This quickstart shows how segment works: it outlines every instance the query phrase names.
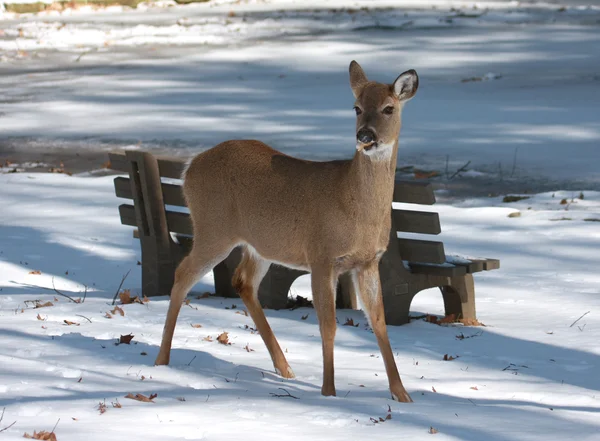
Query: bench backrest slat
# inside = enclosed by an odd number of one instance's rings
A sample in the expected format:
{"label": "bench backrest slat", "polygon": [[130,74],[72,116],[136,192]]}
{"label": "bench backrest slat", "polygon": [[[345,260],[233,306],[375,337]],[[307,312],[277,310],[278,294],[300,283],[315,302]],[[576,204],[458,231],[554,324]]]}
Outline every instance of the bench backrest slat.
{"label": "bench backrest slat", "polygon": [[[163,195],[163,200],[166,205],[185,207],[187,206],[185,199],[181,190],[181,185],[163,183],[161,184]],[[122,177],[118,177],[114,179],[116,197],[128,199],[132,199],[131,187],[129,178]]]}
{"label": "bench backrest slat", "polygon": [[398,238],[397,242],[400,255],[403,260],[435,264],[445,263],[446,261],[443,244],[442,242],[400,238]]}
{"label": "bench backrest slat", "polygon": [[430,182],[410,181],[403,180],[396,178],[395,183],[393,197],[393,202],[404,203],[408,203],[424,205],[433,205],[436,201],[432,186]]}
{"label": "bench backrest slat", "polygon": [[436,235],[441,233],[441,229],[438,212],[427,212],[403,210],[392,210],[393,221],[396,229],[395,231]]}
{"label": "bench backrest slat", "polygon": [[[186,167],[187,159],[183,158],[178,158],[155,156],[158,162],[160,176],[167,178],[180,179],[185,168]],[[129,165],[125,153],[119,152],[109,152],[109,158],[111,165],[111,169],[129,173]]]}
{"label": "bench backrest slat", "polygon": [[[170,232],[185,235],[193,235],[193,231],[190,214],[171,211],[167,210],[166,213],[167,224]],[[122,224],[137,227],[137,223],[134,206],[129,204],[123,204],[119,206],[119,211]]]}

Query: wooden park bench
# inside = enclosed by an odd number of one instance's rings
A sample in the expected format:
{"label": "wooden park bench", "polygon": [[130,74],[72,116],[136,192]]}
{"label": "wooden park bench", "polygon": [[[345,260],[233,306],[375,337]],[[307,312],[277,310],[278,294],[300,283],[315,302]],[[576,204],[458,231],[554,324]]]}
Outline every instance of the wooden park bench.
{"label": "wooden park bench", "polygon": [[[121,224],[137,227],[133,235],[140,239],[142,254],[142,291],[145,296],[169,295],[174,281],[175,268],[191,248],[193,231],[179,181],[186,163],[185,159],[170,157],[157,157],[147,152],[131,151],[109,153],[112,170],[128,173],[130,177],[116,177],[114,181],[116,195],[121,198],[130,199],[133,203],[119,205]],[[456,318],[475,319],[475,297],[473,273],[500,268],[497,259],[447,259],[442,242],[399,238],[396,233],[417,233],[435,235],[441,232],[438,213],[393,208],[390,244],[380,263],[380,271],[387,324],[398,325],[409,322],[409,309],[413,297],[424,289],[439,287],[442,292],[446,315],[454,314]],[[265,308],[281,309],[286,307],[291,284],[305,272],[272,265],[259,288],[259,301]],[[436,203],[431,183],[395,180],[394,202],[427,205]],[[229,257],[214,268],[215,290],[218,296],[237,297],[231,285],[232,276],[241,256],[239,250],[234,250]],[[337,307],[356,308],[356,299],[347,275],[341,277],[337,295]]]}

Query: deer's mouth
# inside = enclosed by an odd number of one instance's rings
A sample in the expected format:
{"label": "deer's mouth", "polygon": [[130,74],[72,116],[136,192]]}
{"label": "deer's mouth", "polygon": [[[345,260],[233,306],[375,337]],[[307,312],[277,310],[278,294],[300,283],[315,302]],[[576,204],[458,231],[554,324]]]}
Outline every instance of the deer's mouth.
{"label": "deer's mouth", "polygon": [[373,141],[369,143],[357,143],[357,150],[360,151],[369,151],[378,147],[378,142],[374,141]]}

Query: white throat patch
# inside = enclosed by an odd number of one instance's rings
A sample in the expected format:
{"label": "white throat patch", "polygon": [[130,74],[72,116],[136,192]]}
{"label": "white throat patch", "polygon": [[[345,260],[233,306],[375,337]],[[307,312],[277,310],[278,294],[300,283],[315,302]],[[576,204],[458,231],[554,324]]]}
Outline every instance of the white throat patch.
{"label": "white throat patch", "polygon": [[377,146],[372,148],[368,150],[359,148],[357,145],[357,149],[361,150],[361,153],[366,155],[370,157],[374,161],[382,161],[389,160],[392,155],[394,143],[384,144],[382,143]]}

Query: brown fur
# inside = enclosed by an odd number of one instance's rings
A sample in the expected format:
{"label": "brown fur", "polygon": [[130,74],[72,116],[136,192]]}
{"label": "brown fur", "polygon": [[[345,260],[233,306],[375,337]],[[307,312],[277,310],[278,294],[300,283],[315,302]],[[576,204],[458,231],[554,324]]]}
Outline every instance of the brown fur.
{"label": "brown fur", "polygon": [[[392,86],[368,81],[359,65],[353,61],[350,67],[351,86],[361,113],[357,118],[357,131],[364,127],[374,132],[378,144],[367,149],[359,144],[352,160],[323,162],[306,161],[285,155],[258,141],[248,140],[227,141],[195,157],[186,172],[183,189],[189,206],[195,234],[193,249],[177,270],[161,346],[156,364],[168,364],[172,338],[181,303],[195,282],[228,254],[236,246],[243,245],[242,260],[235,273],[233,283],[244,302],[270,353],[277,372],[286,377],[294,377],[257,300],[257,289],[271,262],[311,271],[313,299],[318,316],[323,343],[324,377],[322,391],[323,395],[335,395],[333,360],[333,346],[336,328],[335,313],[335,287],[340,274],[350,271],[382,352],[393,398],[407,402],[411,400],[401,383],[387,336],[377,263],[388,245],[393,184],[403,103],[414,95],[418,84],[414,70],[402,74]],[[389,106],[393,107],[393,115],[385,115],[382,110]]]}

